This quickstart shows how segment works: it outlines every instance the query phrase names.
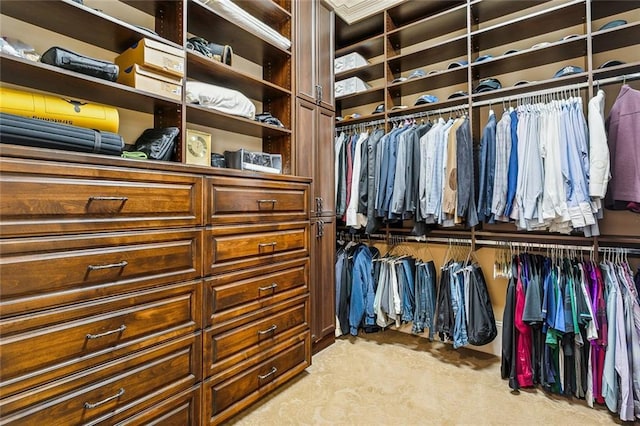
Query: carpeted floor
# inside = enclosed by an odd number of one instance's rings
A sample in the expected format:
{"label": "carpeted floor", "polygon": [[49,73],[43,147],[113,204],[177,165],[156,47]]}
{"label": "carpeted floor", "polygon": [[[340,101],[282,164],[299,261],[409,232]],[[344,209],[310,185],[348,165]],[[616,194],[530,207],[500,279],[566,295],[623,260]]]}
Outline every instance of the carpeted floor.
{"label": "carpeted floor", "polygon": [[385,332],[338,339],[335,344],[314,356],[312,365],[302,374],[232,419],[227,423],[238,425],[459,425],[585,425],[622,423],[603,408],[590,409],[584,401],[549,395],[540,389],[524,390],[514,395],[500,376],[500,359],[493,356],[470,350],[454,350],[451,345],[429,341],[424,338],[390,330]]}

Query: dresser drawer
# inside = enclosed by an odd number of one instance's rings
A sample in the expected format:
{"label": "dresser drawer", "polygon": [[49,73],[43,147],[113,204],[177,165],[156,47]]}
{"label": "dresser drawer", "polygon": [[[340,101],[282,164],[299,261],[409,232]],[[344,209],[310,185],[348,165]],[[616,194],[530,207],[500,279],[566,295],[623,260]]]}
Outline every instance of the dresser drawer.
{"label": "dresser drawer", "polygon": [[251,223],[305,220],[309,217],[308,197],[309,185],[304,183],[283,182],[258,179],[218,177],[210,177],[205,180],[206,190],[207,224]]}
{"label": "dresser drawer", "polygon": [[308,256],[309,246],[309,222],[296,222],[277,225],[250,225],[239,227],[219,227],[206,230],[205,251],[206,267],[205,271],[207,275],[243,268],[268,264]]}
{"label": "dresser drawer", "polygon": [[158,403],[179,392],[194,387],[201,378],[200,334],[179,338],[163,344],[61,379],[7,398],[0,399],[0,409],[3,414],[2,424],[19,425],[43,425],[50,424],[53,418],[59,425],[71,425],[93,423],[113,424]]}
{"label": "dresser drawer", "polygon": [[148,409],[119,423],[118,426],[197,426],[201,424],[201,384],[197,386],[167,399]]}
{"label": "dresser drawer", "polygon": [[214,323],[224,322],[243,314],[265,307],[270,306],[287,299],[308,292],[309,272],[309,259],[305,258],[262,267],[255,268],[216,276],[205,279],[205,326],[210,326]]}
{"label": "dresser drawer", "polygon": [[210,424],[219,424],[299,373],[310,365],[310,341],[309,332],[295,337],[279,346],[276,351],[266,352],[260,363],[222,382],[206,381],[203,383],[205,423],[208,419]]}
{"label": "dresser drawer", "polygon": [[1,162],[0,189],[3,199],[0,209],[0,233],[4,236],[32,235],[170,227],[189,227],[202,225],[202,177],[168,172],[146,171],[102,166],[4,158]]}
{"label": "dresser drawer", "polygon": [[202,230],[181,230],[177,231],[148,231],[133,233],[117,233],[39,238],[13,239],[0,240],[0,265],[2,269],[2,281],[0,285],[0,313],[4,316],[115,294],[139,288],[199,278],[201,274],[201,252]]}
{"label": "dresser drawer", "polygon": [[179,336],[190,334],[201,328],[202,287],[201,280],[133,293],[36,313],[2,319],[0,323],[0,364],[2,380],[0,387],[2,395],[9,395],[73,373]]}
{"label": "dresser drawer", "polygon": [[215,375],[248,357],[260,352],[266,348],[282,341],[308,329],[309,310],[307,294],[266,309],[259,310],[249,315],[240,316],[237,321],[230,321],[204,331],[204,359],[206,371],[205,376]]}

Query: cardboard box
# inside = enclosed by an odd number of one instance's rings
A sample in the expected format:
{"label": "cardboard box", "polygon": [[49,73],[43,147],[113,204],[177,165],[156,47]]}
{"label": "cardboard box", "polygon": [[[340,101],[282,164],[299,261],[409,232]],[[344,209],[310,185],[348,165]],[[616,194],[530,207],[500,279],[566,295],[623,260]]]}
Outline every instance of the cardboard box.
{"label": "cardboard box", "polygon": [[182,101],[182,83],[181,79],[162,74],[143,67],[137,64],[135,64],[125,69],[121,69],[117,82],[136,88],[136,89],[152,93],[179,101]]}
{"label": "cardboard box", "polygon": [[135,64],[154,70],[157,72],[164,73],[181,78],[184,76],[185,62],[183,50],[146,38],[139,41],[117,57],[116,56],[115,62],[121,70],[126,69]]}

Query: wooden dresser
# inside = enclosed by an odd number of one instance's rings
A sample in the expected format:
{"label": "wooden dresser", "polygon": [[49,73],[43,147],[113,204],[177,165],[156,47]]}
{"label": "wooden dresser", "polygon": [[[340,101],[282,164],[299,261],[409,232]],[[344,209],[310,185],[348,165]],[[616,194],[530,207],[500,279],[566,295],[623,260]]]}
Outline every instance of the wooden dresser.
{"label": "wooden dresser", "polygon": [[181,164],[139,161],[1,145],[0,180],[0,276],[0,424],[139,424],[192,425],[220,423],[306,368],[311,362],[309,323],[309,179],[185,166]]}

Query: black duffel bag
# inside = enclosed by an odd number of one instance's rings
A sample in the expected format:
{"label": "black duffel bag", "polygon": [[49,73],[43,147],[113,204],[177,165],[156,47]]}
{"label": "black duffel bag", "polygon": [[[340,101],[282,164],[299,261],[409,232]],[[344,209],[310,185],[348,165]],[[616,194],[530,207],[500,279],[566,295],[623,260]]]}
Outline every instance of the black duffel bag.
{"label": "black duffel bag", "polygon": [[110,62],[81,55],[72,51],[59,47],[51,47],[41,56],[40,61],[43,63],[56,66],[65,69],[77,72],[110,81],[116,81],[118,77],[119,69],[118,65]]}

